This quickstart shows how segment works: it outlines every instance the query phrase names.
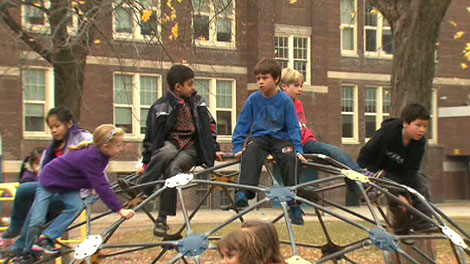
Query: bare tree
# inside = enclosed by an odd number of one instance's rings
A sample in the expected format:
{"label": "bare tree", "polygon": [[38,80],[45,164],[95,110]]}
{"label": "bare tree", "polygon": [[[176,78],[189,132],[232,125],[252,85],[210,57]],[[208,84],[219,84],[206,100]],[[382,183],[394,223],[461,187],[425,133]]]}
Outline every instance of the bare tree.
{"label": "bare tree", "polygon": [[392,89],[391,115],[398,116],[401,109],[405,104],[412,102],[417,102],[422,104],[429,108],[431,101],[432,84],[435,72],[435,60],[436,44],[439,38],[440,27],[451,1],[451,0],[370,0],[370,4],[377,8],[388,21],[392,29],[395,50],[394,51],[391,83]]}

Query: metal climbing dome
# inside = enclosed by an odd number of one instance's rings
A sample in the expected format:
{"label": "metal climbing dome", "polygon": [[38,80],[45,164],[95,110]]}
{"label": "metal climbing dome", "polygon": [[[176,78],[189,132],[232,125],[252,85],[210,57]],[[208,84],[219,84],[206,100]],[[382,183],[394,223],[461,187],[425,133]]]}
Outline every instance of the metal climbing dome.
{"label": "metal climbing dome", "polygon": [[[399,263],[437,263],[433,255],[408,242],[422,240],[447,240],[452,251],[455,263],[468,263],[470,239],[470,235],[414,189],[380,177],[380,172],[373,177],[369,177],[349,169],[344,165],[324,155],[306,155],[309,161],[303,165],[325,173],[326,177],[301,183],[295,186],[285,187],[279,184],[273,174],[271,164],[265,163],[266,171],[272,182],[272,186],[251,186],[237,184],[234,178],[238,173],[226,175],[220,172],[240,161],[227,161],[219,165],[192,173],[182,173],[165,180],[160,180],[142,184],[137,184],[138,175],[130,175],[123,178],[128,184],[111,184],[116,193],[127,198],[127,206],[137,211],[144,211],[152,222],[156,219],[145,209],[145,205],[157,198],[166,188],[176,188],[184,219],[184,225],[161,241],[153,243],[108,243],[125,219],[119,219],[99,234],[91,234],[93,222],[112,213],[108,212],[91,217],[90,208],[98,198],[94,196],[86,200],[87,221],[72,226],[68,229],[73,229],[86,224],[90,233],[85,240],[73,248],[64,248],[59,255],[46,257],[35,263],[43,263],[65,255],[72,255],[71,263],[98,263],[105,259],[149,249],[155,250],[155,256],[149,263],[161,262],[164,255],[171,250],[177,253],[168,263],[201,263],[208,251],[215,249],[216,242],[219,238],[215,233],[235,221],[244,221],[243,216],[261,206],[275,202],[281,205],[279,216],[271,221],[275,222],[284,218],[289,240],[280,242],[291,247],[291,256],[287,256],[287,263],[361,263],[349,254],[360,251],[366,251],[374,247],[383,253],[383,263],[390,263],[392,257]],[[228,188],[244,189],[263,194],[263,199],[242,210],[235,208],[233,200],[229,197],[235,213],[222,223],[202,233],[193,232],[191,220],[197,213],[204,201],[216,188],[227,193]],[[288,201],[298,201],[314,210],[326,242],[322,244],[310,244],[296,240],[288,215]],[[417,233],[397,236],[390,231],[392,221],[379,201],[381,197],[397,203],[414,217],[422,217],[434,226],[437,232],[433,233]],[[370,216],[362,215],[347,207],[326,198],[324,194],[339,188],[346,188],[345,179],[354,183],[359,190],[363,201],[370,212]],[[326,215],[346,223],[352,228],[360,230],[364,235],[347,244],[338,244],[325,223]],[[183,195],[183,191],[200,185],[211,186],[199,202],[195,209],[190,212],[186,209]],[[427,216],[400,198],[396,193],[405,193],[414,199],[420,199],[432,212],[432,217]],[[306,260],[298,251],[302,247],[318,250],[320,257],[312,262]],[[142,196],[138,191],[141,186],[161,186],[149,197]],[[202,180],[195,177],[207,173],[214,175],[210,180]],[[402,248],[407,245],[406,251]]]}

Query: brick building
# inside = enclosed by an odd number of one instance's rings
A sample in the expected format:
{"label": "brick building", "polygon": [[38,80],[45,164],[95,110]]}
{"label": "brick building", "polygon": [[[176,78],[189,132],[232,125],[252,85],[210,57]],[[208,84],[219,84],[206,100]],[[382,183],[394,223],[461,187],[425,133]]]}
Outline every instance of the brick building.
{"label": "brick building", "polygon": [[[366,0],[347,0],[325,1],[301,0],[292,5],[289,1],[255,0],[193,0],[173,3],[176,10],[179,32],[178,39],[169,40],[172,24],[158,24],[155,19],[142,25],[137,21],[131,7],[125,4],[114,7],[113,14],[99,24],[102,34],[94,43],[87,58],[80,125],[90,130],[103,123],[113,123],[125,129],[128,148],[118,161],[112,161],[108,170],[113,175],[127,174],[135,170],[135,162],[139,158],[147,109],[167,88],[165,74],[173,62],[189,64],[196,72],[196,88],[205,98],[218,123],[219,141],[226,152],[231,150],[231,135],[240,112],[249,93],[257,89],[252,71],[257,61],[263,57],[275,57],[283,66],[294,67],[305,74],[303,101],[310,127],[320,141],[341,147],[354,158],[362,145],[380,125],[381,121],[388,116],[390,95],[388,91],[393,54],[391,29],[379,13],[366,4]],[[463,7],[463,0],[454,0],[443,23],[436,60],[437,66],[434,84],[429,146],[424,163],[424,170],[430,177],[435,201],[440,201],[470,198],[469,166],[470,142],[465,132],[470,126],[470,79],[467,71],[460,69],[461,51],[465,45],[465,39],[454,39],[456,29],[449,21],[456,21],[463,29],[470,25],[470,17]],[[54,105],[53,72],[51,66],[14,37],[5,24],[2,24],[0,38],[0,94],[0,132],[2,143],[4,181],[13,181],[21,160],[35,146],[46,146],[50,139],[44,120],[45,112]],[[49,28],[43,14],[31,7],[23,7],[16,13],[24,28],[35,33],[47,32]],[[165,1],[141,0],[143,6],[158,17],[171,12]],[[216,208],[228,201],[216,191],[211,197],[207,207]],[[203,195],[205,186],[185,195]]]}

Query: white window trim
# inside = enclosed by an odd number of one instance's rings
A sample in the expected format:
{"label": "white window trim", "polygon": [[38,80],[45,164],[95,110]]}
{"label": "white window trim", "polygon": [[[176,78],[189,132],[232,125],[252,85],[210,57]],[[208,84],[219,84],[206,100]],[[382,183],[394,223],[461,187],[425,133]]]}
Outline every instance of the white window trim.
{"label": "white window trim", "polygon": [[[141,125],[140,121],[141,119],[141,115],[140,111],[141,107],[140,100],[140,77],[142,76],[157,77],[157,97],[162,97],[162,75],[158,74],[129,72],[115,71],[117,72],[113,72],[113,124],[116,119],[115,116],[115,107],[130,107],[132,115],[131,114],[132,126],[132,133],[125,133],[124,139],[130,141],[140,141],[144,139],[144,134],[140,133]],[[132,105],[124,104],[118,104],[114,103],[115,95],[115,79],[116,75],[125,75],[132,76],[133,89],[132,94],[133,96],[132,101]],[[156,100],[159,98],[155,98],[155,102]]]}
{"label": "white window trim", "polygon": [[437,95],[437,91],[436,89],[432,89],[432,96],[431,94],[432,105],[431,103],[432,109],[430,110],[430,114],[432,118],[432,122],[431,123],[427,128],[432,130],[433,139],[431,137],[428,141],[429,144],[436,145],[438,144],[438,118],[439,120],[438,113],[438,108],[437,103],[438,105]]}
{"label": "white window trim", "polygon": [[[23,29],[29,32],[35,33],[46,34],[50,34],[50,26],[48,18],[49,17],[45,14],[44,13],[45,24],[43,25],[33,25],[27,22],[26,20],[25,13],[26,13],[25,8],[32,5],[21,5],[21,24]],[[69,34],[74,35],[75,35],[78,29],[78,18],[76,13],[72,11],[72,26],[67,26],[67,30]],[[43,5],[47,8],[50,8],[50,2],[46,0],[45,0]]]}
{"label": "white window trim", "polygon": [[[194,15],[205,15],[209,16],[209,40],[194,39],[194,44],[195,42],[196,47],[213,48],[235,50],[236,48],[236,1],[232,1],[232,16],[224,17],[232,19],[231,32],[232,32],[231,41],[229,42],[217,41],[217,30],[216,26],[217,20],[212,18],[216,17],[215,16],[215,8],[212,1],[210,1],[210,7],[209,5],[210,13],[204,12],[194,12]],[[194,16],[192,19],[192,28],[194,31]],[[218,16],[224,18],[220,13]],[[193,39],[195,34],[192,34]]]}
{"label": "white window trim", "polygon": [[[217,135],[217,141],[220,143],[231,143],[233,132],[235,128],[237,119],[236,110],[236,80],[229,78],[218,78],[202,77],[198,77],[194,80],[209,80],[209,99],[208,108],[214,119],[217,123],[217,114],[216,116],[218,110],[223,111],[231,111],[231,127],[232,135]],[[216,92],[217,88],[216,83],[218,81],[228,81],[232,82],[232,109],[226,108],[217,108],[216,103]]]}
{"label": "white window trim", "polygon": [[[364,28],[363,32],[364,36],[364,55],[366,58],[375,59],[393,59],[393,54],[387,54],[383,49],[382,43],[383,33],[384,28],[383,23],[384,18],[382,14],[378,11],[377,12],[377,26],[368,26],[364,24]],[[366,51],[366,42],[367,44],[366,31],[368,29],[372,29],[376,30],[376,51]],[[391,30],[391,28],[392,27],[389,26],[385,27],[387,30]],[[364,10],[364,17],[365,15],[365,9]],[[364,8],[367,8],[367,6],[364,6]]]}
{"label": "white window trim", "polygon": [[[344,137],[341,138],[342,142],[342,144],[359,144],[359,118],[358,89],[358,85],[354,84],[346,83],[342,83],[340,87],[341,87],[340,93],[341,93],[344,86],[348,86],[353,88],[354,96],[354,112],[345,112],[341,111],[340,115],[341,119],[343,114],[352,114],[353,116],[353,137],[350,138]],[[340,100],[342,100],[342,95],[340,95]],[[342,130],[342,126],[340,126],[341,128],[341,132]]]}
{"label": "white window trim", "polygon": [[[139,19],[140,23],[144,23],[141,20],[141,13],[137,14],[135,9],[125,3],[122,4],[121,7],[126,8],[130,8],[132,12],[132,33],[116,32],[115,25],[115,11],[119,4],[114,3],[113,6],[112,19],[112,23],[113,39],[117,40],[130,41],[136,41],[143,42],[148,41],[158,43],[161,39],[161,17],[160,0],[158,0],[155,6],[150,7],[150,10],[155,11],[158,17],[157,22],[157,31],[156,35],[149,36],[147,35],[142,35],[140,31],[140,24],[135,19]],[[141,11],[146,10],[145,8]]]}
{"label": "white window trim", "polygon": [[[389,117],[390,117],[390,113],[384,113],[383,110],[383,91],[385,90],[389,90],[390,92],[390,87],[388,86],[376,85],[378,86],[369,86],[369,85],[365,87],[364,91],[368,88],[375,88],[376,90],[376,112],[372,113],[368,113],[364,111],[364,115],[367,116],[375,116],[376,126],[376,130],[378,130],[381,126],[381,125],[384,120],[384,116]],[[365,142],[367,142],[370,138],[366,137],[365,138]],[[364,97],[364,106],[365,104],[365,95]]]}
{"label": "white window trim", "polygon": [[[340,30],[341,28],[340,37],[340,41],[341,55],[347,57],[358,57],[358,47],[357,32],[358,28],[357,17],[357,11],[358,9],[357,4],[357,0],[354,0],[354,13],[355,15],[353,21],[354,24],[343,24],[341,21],[341,13],[340,15]],[[342,31],[346,28],[353,28],[353,38],[354,44],[353,42],[354,49],[352,50],[344,50],[343,47],[343,35]],[[341,8],[340,11],[341,12]]]}
{"label": "white window trim", "polygon": [[288,66],[289,68],[293,68],[294,62],[294,44],[293,37],[307,38],[307,63],[306,70],[307,76],[304,76],[304,83],[310,86],[311,82],[311,60],[312,62],[311,53],[311,34],[312,30],[311,27],[306,27],[296,26],[277,24],[275,26],[275,37],[288,37],[288,51],[289,49]]}
{"label": "white window trim", "polygon": [[[47,114],[50,109],[54,107],[54,99],[55,94],[54,91],[55,86],[54,83],[54,71],[52,67],[28,66],[22,68],[22,74],[25,69],[40,69],[45,70],[45,79],[46,85],[45,90],[45,101],[44,108],[45,106],[44,113],[45,113],[44,118],[46,118]],[[33,101],[29,101],[24,99],[24,90],[23,77],[22,80],[22,125],[23,137],[30,139],[50,139],[51,137],[49,129],[45,121],[44,125],[45,129],[43,132],[25,131],[25,111],[24,104],[30,102],[35,102]]]}

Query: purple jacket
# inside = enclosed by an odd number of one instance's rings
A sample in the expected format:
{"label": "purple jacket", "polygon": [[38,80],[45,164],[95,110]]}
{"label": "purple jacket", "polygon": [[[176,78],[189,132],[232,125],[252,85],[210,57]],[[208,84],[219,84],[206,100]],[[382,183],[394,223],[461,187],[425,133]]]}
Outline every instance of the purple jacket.
{"label": "purple jacket", "polygon": [[25,169],[21,177],[20,183],[31,182],[36,182],[37,180],[37,175],[32,171],[28,169]]}
{"label": "purple jacket", "polygon": [[115,212],[119,211],[122,207],[116,196],[111,190],[105,175],[105,170],[110,159],[99,151],[96,147],[93,146],[88,148],[76,151],[71,151],[66,155],[57,158],[49,162],[42,170],[39,175],[39,182],[47,191],[55,193],[62,193],[72,191],[78,191],[84,188],[88,189],[92,188],[97,192],[101,199],[111,210]]}

